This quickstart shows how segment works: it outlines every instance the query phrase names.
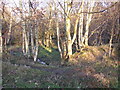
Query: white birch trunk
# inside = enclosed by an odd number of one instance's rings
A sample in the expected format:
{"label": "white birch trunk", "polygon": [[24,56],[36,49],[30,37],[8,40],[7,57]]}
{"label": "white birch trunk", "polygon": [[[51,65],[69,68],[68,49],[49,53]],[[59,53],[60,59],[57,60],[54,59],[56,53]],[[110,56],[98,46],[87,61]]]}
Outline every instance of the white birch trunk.
{"label": "white birch trunk", "polygon": [[66,30],[67,40],[67,44],[68,54],[69,60],[71,58],[72,52],[72,42],[70,32],[70,26],[71,28],[70,22],[70,18],[66,16]]}
{"label": "white birch trunk", "polygon": [[[22,44],[22,49],[24,55],[25,53],[25,33],[24,35],[25,32],[23,28],[22,37],[22,41],[23,39]],[[23,26],[23,25],[22,24],[22,26]]]}
{"label": "white birch trunk", "polygon": [[56,25],[57,33],[57,41],[58,49],[60,53],[61,59],[63,58],[62,51],[60,45],[60,37],[59,26],[58,21],[56,21]]}
{"label": "white birch trunk", "polygon": [[[83,23],[84,25],[83,21],[84,15],[82,12],[80,15],[79,23],[78,36],[78,45],[80,50],[81,46],[83,46],[83,40],[84,42],[83,33]],[[79,10],[83,12],[84,10],[83,6],[84,4],[84,0],[82,1],[81,10]]]}
{"label": "white birch trunk", "polygon": [[47,30],[46,34],[47,32],[46,39],[46,47],[49,47],[49,43],[50,45],[49,40],[49,32]]}
{"label": "white birch trunk", "polygon": [[36,23],[37,25],[35,27],[35,43],[36,45],[34,47],[35,51],[34,49],[34,61],[38,60],[37,59],[38,53],[38,26],[37,21],[36,19]]}
{"label": "white birch trunk", "polygon": [[76,38],[77,32],[77,28],[79,20],[79,18],[77,18],[75,22],[74,31],[73,39],[72,40],[72,44],[73,44]]}
{"label": "white birch trunk", "polygon": [[10,24],[8,33],[7,44],[9,43],[10,39],[11,32],[12,28],[12,11],[11,11]]}
{"label": "white birch trunk", "polygon": [[0,20],[0,57],[2,57],[3,50],[3,46],[1,45],[3,45],[2,34],[2,20]]}
{"label": "white birch trunk", "polygon": [[[21,23],[22,35],[22,51],[24,55],[25,53],[25,36],[24,32],[25,34],[24,29],[24,23],[25,22]],[[19,0],[19,6],[22,11],[22,0]],[[22,22],[22,18],[23,14],[24,13],[20,12],[20,17]]]}
{"label": "white birch trunk", "polygon": [[111,31],[111,35],[109,43],[109,58],[111,56],[112,50],[112,44],[114,32],[114,28],[115,22],[114,20],[113,25]]}
{"label": "white birch trunk", "polygon": [[25,54],[29,56],[28,53],[29,55],[29,49],[28,42],[27,38],[28,40],[26,30],[26,25],[24,21],[23,24],[24,22],[23,27],[24,40],[24,45],[25,49],[24,47],[25,51]]}
{"label": "white birch trunk", "polygon": [[[69,10],[70,12],[71,6],[69,4],[71,3],[70,0],[69,0],[67,4],[67,7],[66,7],[65,7],[66,12],[64,13],[68,14],[66,16],[66,29],[67,43],[67,51],[68,49],[67,55],[69,59],[69,62],[71,60],[72,52],[72,45],[71,34],[70,30],[71,26],[70,19]],[[67,8],[67,10],[66,9]]]}
{"label": "white birch trunk", "polygon": [[[89,29],[90,23],[92,19],[92,15],[94,14],[87,14],[87,20],[86,25],[86,29],[84,37],[84,42],[86,43],[84,43],[87,47],[88,45],[88,39]],[[93,7],[95,2],[94,1],[92,2],[91,0],[91,8],[87,10],[90,12],[92,12],[93,11]]]}
{"label": "white birch trunk", "polygon": [[31,36],[31,46],[32,54],[34,54],[34,41],[33,36],[33,32],[32,28],[30,28]]}

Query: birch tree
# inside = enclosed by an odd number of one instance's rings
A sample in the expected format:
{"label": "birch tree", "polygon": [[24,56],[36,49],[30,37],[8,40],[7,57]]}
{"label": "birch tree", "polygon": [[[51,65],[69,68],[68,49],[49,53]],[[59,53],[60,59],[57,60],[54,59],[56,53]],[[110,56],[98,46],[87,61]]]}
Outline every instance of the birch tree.
{"label": "birch tree", "polygon": [[10,19],[9,28],[7,41],[7,45],[9,43],[11,34],[12,28],[12,15],[13,17],[12,13],[12,9],[11,12]]}
{"label": "birch tree", "polygon": [[[68,57],[70,62],[71,62],[71,58],[73,50],[72,52],[72,46],[76,38],[77,32],[77,28],[79,20],[79,17],[77,17],[75,21],[74,30],[73,37],[71,37],[71,12],[73,1],[74,0],[68,0],[70,1],[66,1],[64,5],[64,9],[65,19],[65,27],[67,42],[67,57]],[[80,13],[81,9],[80,10],[79,8],[78,13]],[[61,6],[61,7],[63,6],[59,3]]]}
{"label": "birch tree", "polygon": [[38,30],[38,23],[36,18],[35,20],[35,43],[34,50],[34,54],[33,58],[34,56],[34,61],[38,60],[37,59],[38,53],[38,45],[39,47],[38,42],[38,33],[39,35]]}
{"label": "birch tree", "polygon": [[[84,41],[83,37],[84,39],[83,34],[83,26],[84,22],[83,24],[84,16],[84,15],[85,14],[81,13],[79,17],[80,17],[79,22],[78,35],[78,45],[80,50],[81,46],[83,46],[83,39]],[[82,2],[81,8],[80,6],[81,9],[80,12],[83,12],[84,10],[83,5],[84,7],[84,0]]]}
{"label": "birch tree", "polygon": [[63,55],[60,42],[60,34],[59,23],[59,19],[57,10],[57,6],[55,4],[55,12],[56,24],[57,36],[57,43],[58,49],[62,60],[63,56]]}
{"label": "birch tree", "polygon": [[[35,9],[32,2],[29,0],[29,16],[32,18],[29,22],[30,26],[29,24],[30,32],[30,40],[31,38],[30,43],[31,47],[30,45],[31,49],[31,55],[33,58],[35,62],[37,60],[38,50],[38,22],[40,21],[37,21],[37,16],[35,16],[36,14]],[[32,1],[35,3],[35,0]],[[34,19],[34,20],[33,21],[33,19]]]}
{"label": "birch tree", "polygon": [[[90,14],[88,13],[87,16],[86,26],[85,29],[84,42],[85,46],[88,46],[88,39],[89,31],[90,23],[92,19],[92,15],[94,14]],[[90,12],[92,12],[94,7],[95,1],[93,0],[90,2],[90,6],[88,6],[88,12]]]}
{"label": "birch tree", "polygon": [[[76,36],[77,36],[77,30],[78,28],[77,27],[78,27],[79,19],[80,19],[80,17],[76,17],[76,20],[75,20],[75,25],[74,25],[74,33],[73,33],[73,38],[71,38],[71,33],[70,33],[71,32],[70,29],[71,29],[70,18],[71,16],[70,16],[70,11],[72,7],[73,1],[70,2],[69,3],[67,3],[67,11],[66,11],[66,35],[67,35],[67,48],[68,48],[68,57],[69,57],[69,61],[71,62],[71,56],[72,56],[72,46],[75,40],[76,40]],[[82,28],[81,30],[79,30],[79,34],[81,34],[82,33],[83,27],[82,26],[83,25],[83,13],[81,19],[82,21],[80,22],[80,25],[81,25],[80,27]],[[84,0],[82,1],[82,4],[81,7],[79,8],[78,13],[80,13],[83,10],[83,5],[85,4],[83,2],[84,2]],[[81,38],[82,36],[79,35],[79,39]],[[80,40],[79,40],[79,44],[80,44]],[[82,23],[81,23],[82,22]]]}
{"label": "birch tree", "polygon": [[2,57],[3,49],[2,51],[3,47],[2,44],[3,46],[2,34],[2,20],[0,18],[0,57]]}
{"label": "birch tree", "polygon": [[20,12],[21,18],[22,24],[21,22],[22,34],[22,41],[23,39],[22,45],[22,49],[24,54],[27,55],[29,56],[27,57],[31,56],[29,54],[29,48],[28,44],[29,46],[29,41],[28,40],[29,36],[27,36],[26,27],[26,19],[25,21],[26,16],[23,9],[22,0],[19,1],[20,7]]}
{"label": "birch tree", "polygon": [[67,51],[68,49],[67,54],[69,59],[69,61],[72,55],[72,44],[71,33],[70,29],[71,29],[70,16],[70,11],[72,6],[71,3],[72,3],[71,0],[70,0],[68,1],[67,2],[65,6],[65,12],[66,14],[65,19],[66,19],[65,23],[66,27],[66,31],[67,43]]}

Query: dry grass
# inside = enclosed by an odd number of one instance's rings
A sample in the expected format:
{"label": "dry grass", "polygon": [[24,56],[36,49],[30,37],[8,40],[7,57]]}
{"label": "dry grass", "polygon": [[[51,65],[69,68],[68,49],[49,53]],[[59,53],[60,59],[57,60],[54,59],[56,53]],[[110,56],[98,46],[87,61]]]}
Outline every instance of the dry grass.
{"label": "dry grass", "polygon": [[[54,88],[58,88],[62,87],[67,88],[73,88],[71,87],[78,88],[106,88],[110,87],[117,88],[118,82],[118,66],[117,59],[115,59],[119,57],[114,57],[114,54],[112,57],[108,57],[107,55],[108,53],[106,49],[108,49],[107,46],[94,47],[90,46],[92,47],[87,47],[82,50],[82,52],[76,53],[72,56],[73,62],[74,60],[74,65],[68,66],[61,66],[53,57],[55,54],[55,52],[53,56],[49,56],[50,54],[42,49],[41,51],[44,51],[44,53],[49,54],[48,56],[51,58],[51,63],[52,61],[52,57],[56,63],[45,66],[38,63],[33,63],[33,61],[29,59],[28,59],[19,52],[18,53],[19,49],[11,49],[15,52],[11,53],[13,54],[7,53],[4,54],[3,71],[3,86],[6,87],[13,87],[36,88],[49,88],[47,87]],[[44,57],[45,60],[49,59],[45,57]],[[41,54],[40,57],[42,57]]]}

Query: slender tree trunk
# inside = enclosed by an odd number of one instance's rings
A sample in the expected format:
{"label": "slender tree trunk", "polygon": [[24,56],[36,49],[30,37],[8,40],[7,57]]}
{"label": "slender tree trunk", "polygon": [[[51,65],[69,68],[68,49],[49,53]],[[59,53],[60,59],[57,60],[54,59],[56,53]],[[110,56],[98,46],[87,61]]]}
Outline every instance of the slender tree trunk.
{"label": "slender tree trunk", "polygon": [[46,39],[46,47],[49,47],[50,46],[49,43],[50,45],[49,40],[49,32],[47,30],[46,34],[47,32]]}
{"label": "slender tree trunk", "polygon": [[[25,36],[24,32],[25,34],[24,29],[24,22],[21,23],[22,35],[22,49],[24,55],[25,53]],[[19,6],[22,11],[23,8],[22,7],[22,0],[19,0]],[[23,14],[21,10],[20,15],[21,21],[22,21]]]}
{"label": "slender tree trunk", "polygon": [[112,48],[112,44],[113,36],[112,34],[109,42],[109,58],[111,56]]}
{"label": "slender tree trunk", "polygon": [[69,13],[70,15],[70,12],[72,5],[69,4],[71,4],[71,0],[69,0],[67,4],[67,7],[65,7],[66,13],[65,11],[66,16],[65,17],[66,29],[67,43],[67,55],[69,59],[70,63],[71,62],[72,50],[72,45],[75,39],[76,39],[77,27],[77,22],[79,21],[76,21],[76,23],[74,31],[73,39],[71,39],[71,33],[70,29],[71,29],[70,17]]}
{"label": "slender tree trunk", "polygon": [[[84,37],[84,42],[85,46],[88,46],[88,39],[89,29],[90,23],[92,19],[92,15],[94,14],[87,14],[87,19],[86,26],[85,30],[86,29]],[[93,10],[93,7],[95,2],[93,2],[95,1],[91,2],[91,8],[87,10],[90,12],[94,11]]]}
{"label": "slender tree trunk", "polygon": [[[33,20],[30,19],[29,22],[30,27],[29,25],[30,33],[30,47],[31,49],[30,54],[33,58],[34,56],[35,50],[34,52],[35,48],[34,50],[34,39],[33,32],[34,34],[33,29]],[[29,16],[32,17],[33,13],[33,11],[32,2],[29,0]]]}
{"label": "slender tree trunk", "polygon": [[[79,23],[78,36],[78,41],[79,49],[80,49],[82,45],[83,47],[83,40],[84,42],[83,33],[83,23],[84,25],[83,20],[84,14],[82,12],[80,15]],[[83,12],[84,7],[83,9],[84,1],[84,0],[82,2],[81,10],[79,10]]]}
{"label": "slender tree trunk", "polygon": [[10,39],[11,32],[12,28],[12,12],[11,10],[10,22],[9,30],[8,33],[7,44],[9,43]]}
{"label": "slender tree trunk", "polygon": [[113,25],[111,31],[111,35],[109,43],[109,58],[111,56],[112,50],[112,44],[114,32],[114,28],[115,22],[114,20]]}
{"label": "slender tree trunk", "polygon": [[72,42],[70,32],[71,25],[70,24],[70,19],[67,15],[66,17],[66,29],[67,41],[68,55],[67,53],[69,60],[71,58],[72,54]]}
{"label": "slender tree trunk", "polygon": [[30,28],[31,38],[31,44],[32,56],[34,53],[34,40],[32,27]]}
{"label": "slender tree trunk", "polygon": [[[49,48],[51,46],[52,42],[51,32],[52,26],[52,15],[51,16],[50,14],[50,18],[49,27]],[[51,15],[52,13],[52,12],[51,10]]]}
{"label": "slender tree trunk", "polygon": [[[24,35],[25,32],[23,28],[22,37],[22,41],[23,39],[22,44],[22,49],[24,55],[25,53],[25,33]],[[23,26],[23,25],[22,24],[22,26]]]}
{"label": "slender tree trunk", "polygon": [[26,48],[28,57],[30,57],[30,49],[29,45],[30,37],[29,31],[27,31],[26,37],[26,41],[27,45]]}
{"label": "slender tree trunk", "polygon": [[58,49],[60,53],[61,59],[63,58],[62,51],[60,45],[60,38],[59,25],[57,20],[56,21],[57,34],[57,41]]}
{"label": "slender tree trunk", "polygon": [[46,40],[47,36],[46,32],[44,33],[44,37],[43,41],[44,45],[46,45],[47,39]]}
{"label": "slender tree trunk", "polygon": [[29,55],[29,49],[28,42],[27,38],[28,40],[26,30],[26,22],[22,22],[25,24],[23,24],[23,28],[24,40],[24,44],[25,50],[25,54],[29,56],[28,53]]}
{"label": "slender tree trunk", "polygon": [[34,47],[35,51],[34,49],[34,61],[38,60],[37,59],[38,53],[38,27],[37,20],[35,20],[36,25],[35,26],[35,43],[36,45]]}
{"label": "slender tree trunk", "polygon": [[52,45],[52,34],[50,34],[50,48]]}
{"label": "slender tree trunk", "polygon": [[76,51],[80,48],[78,48],[77,38],[75,41]]}
{"label": "slender tree trunk", "polygon": [[79,18],[77,18],[75,22],[74,29],[74,33],[72,41],[72,45],[74,43],[75,39],[76,39],[78,26]]}
{"label": "slender tree trunk", "polygon": [[68,49],[67,51],[67,45],[66,41],[61,41],[63,42],[62,46],[63,50],[62,55],[63,55],[63,59],[66,60],[68,56],[67,53]]}
{"label": "slender tree trunk", "polygon": [[3,45],[2,34],[2,20],[0,20],[0,57],[2,57],[3,50],[3,46],[1,45]]}

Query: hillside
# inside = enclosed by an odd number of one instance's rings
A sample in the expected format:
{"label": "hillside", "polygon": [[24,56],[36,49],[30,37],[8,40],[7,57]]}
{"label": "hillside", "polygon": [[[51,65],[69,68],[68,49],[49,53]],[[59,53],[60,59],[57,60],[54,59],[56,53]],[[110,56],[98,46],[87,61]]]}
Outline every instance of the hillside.
{"label": "hillside", "polygon": [[[3,87],[9,88],[7,87],[18,88],[35,88],[33,87],[42,88],[69,88],[73,87],[78,88],[90,88],[107,87],[114,88],[118,87],[118,64],[119,55],[116,54],[118,50],[118,46],[113,47],[113,49],[112,56],[110,57],[107,56],[108,49],[108,45],[104,45],[102,46],[90,46],[85,48],[80,52],[78,52],[74,53],[72,58],[73,58],[74,63],[71,65],[69,63],[64,66],[62,65],[61,64],[59,60],[57,60],[57,54],[59,58],[59,54],[56,53],[56,49],[50,49],[55,55],[48,53],[42,46],[40,49],[42,54],[43,53],[48,56],[42,56],[43,61],[48,61],[48,57],[49,59],[49,63],[52,63],[48,65],[43,65],[37,62],[35,63],[31,60],[22,55],[22,52],[20,52],[20,47],[15,47],[17,48],[11,47],[9,49],[9,53],[5,53],[5,58],[3,54],[3,58],[3,83]],[[54,58],[55,56],[56,60],[52,58]],[[41,58],[40,55],[39,58]]]}

